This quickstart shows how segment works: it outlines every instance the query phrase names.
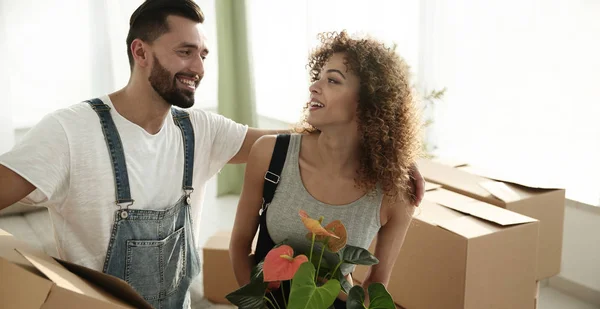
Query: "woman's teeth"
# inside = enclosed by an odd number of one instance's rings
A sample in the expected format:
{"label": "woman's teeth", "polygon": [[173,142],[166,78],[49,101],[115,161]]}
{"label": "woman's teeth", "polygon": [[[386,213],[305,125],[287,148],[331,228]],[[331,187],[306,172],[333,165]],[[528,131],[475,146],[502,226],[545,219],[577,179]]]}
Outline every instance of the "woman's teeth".
{"label": "woman's teeth", "polygon": [[325,106],[321,103],[317,102],[311,102],[310,105],[312,107],[323,107]]}

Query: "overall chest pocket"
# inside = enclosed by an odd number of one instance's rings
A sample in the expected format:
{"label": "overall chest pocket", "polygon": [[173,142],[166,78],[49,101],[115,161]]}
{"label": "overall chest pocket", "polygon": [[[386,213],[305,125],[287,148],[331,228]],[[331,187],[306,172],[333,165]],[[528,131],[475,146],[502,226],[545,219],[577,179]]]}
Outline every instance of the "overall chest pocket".
{"label": "overall chest pocket", "polygon": [[127,246],[125,280],[127,282],[147,300],[162,298],[176,291],[182,279],[186,274],[187,250],[184,226],[161,240],[127,240]]}

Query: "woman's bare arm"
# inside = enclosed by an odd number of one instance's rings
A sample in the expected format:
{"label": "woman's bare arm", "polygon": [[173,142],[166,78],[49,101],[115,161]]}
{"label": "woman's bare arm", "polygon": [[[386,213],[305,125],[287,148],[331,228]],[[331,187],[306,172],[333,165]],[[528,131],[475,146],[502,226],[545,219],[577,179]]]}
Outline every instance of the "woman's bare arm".
{"label": "woman's bare arm", "polygon": [[376,282],[383,283],[387,288],[391,273],[405,238],[409,226],[412,220],[412,216],[415,210],[415,206],[410,205],[410,203],[399,201],[395,203],[391,203],[387,198],[382,207],[388,207],[385,211],[388,213],[387,220],[380,229],[377,236],[377,241],[374,254],[379,260],[379,263],[370,267],[363,286],[366,290],[369,284]]}
{"label": "woman's bare arm", "polygon": [[245,172],[244,184],[238,205],[230,244],[230,257],[237,282],[241,286],[249,283],[251,272],[254,262],[252,257],[250,256],[252,243],[259,224],[259,213],[262,203],[262,198],[264,177],[269,165],[277,136],[263,136],[256,141],[250,152]]}

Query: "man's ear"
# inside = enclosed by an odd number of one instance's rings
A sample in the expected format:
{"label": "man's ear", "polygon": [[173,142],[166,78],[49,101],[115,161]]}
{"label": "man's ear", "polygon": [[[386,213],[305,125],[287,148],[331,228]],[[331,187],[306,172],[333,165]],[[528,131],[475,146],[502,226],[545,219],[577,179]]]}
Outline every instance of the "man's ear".
{"label": "man's ear", "polygon": [[133,56],[134,62],[141,67],[147,67],[149,64],[149,57],[148,46],[143,41],[139,39],[135,39],[131,44],[130,49],[131,47],[131,52]]}

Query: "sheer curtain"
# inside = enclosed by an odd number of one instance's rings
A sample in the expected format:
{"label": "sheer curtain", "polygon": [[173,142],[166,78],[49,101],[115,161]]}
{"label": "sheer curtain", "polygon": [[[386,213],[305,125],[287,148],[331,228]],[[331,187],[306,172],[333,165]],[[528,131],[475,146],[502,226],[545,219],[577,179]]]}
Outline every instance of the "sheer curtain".
{"label": "sheer curtain", "polygon": [[600,96],[596,90],[600,77],[600,22],[600,3],[594,1],[518,0],[475,2],[465,0],[363,1],[322,1],[310,0],[287,3],[271,0],[254,0],[249,8],[258,114],[290,122],[298,121],[301,108],[308,95],[307,55],[317,43],[317,32],[346,29],[350,32],[368,33],[386,42],[398,44],[398,52],[411,64],[418,90],[447,89],[443,101],[437,103],[433,110],[434,122],[428,140],[437,146],[436,155],[465,161],[489,169],[513,170],[567,188],[567,196],[596,205],[600,202],[600,124]]}
{"label": "sheer curtain", "polygon": [[426,50],[428,55],[424,77],[431,86],[448,88],[445,100],[436,110],[435,137],[439,147],[439,155],[457,158],[488,168],[518,171],[566,187],[568,196],[597,205],[600,201],[600,121],[600,96],[597,89],[600,78],[600,18],[600,3],[591,1],[531,0],[515,0],[487,2],[424,0],[426,25],[429,29]]}
{"label": "sheer curtain", "polygon": [[413,73],[418,73],[419,57],[419,0],[401,1],[383,1],[345,0],[319,1],[315,0],[297,1],[252,0],[248,6],[250,35],[253,53],[257,114],[294,123],[300,119],[302,108],[309,95],[308,89],[309,83],[307,67],[309,52],[318,45],[317,34],[324,31],[340,31],[345,29],[351,34],[369,34],[390,44],[394,43],[398,44],[397,51],[413,66]]}

